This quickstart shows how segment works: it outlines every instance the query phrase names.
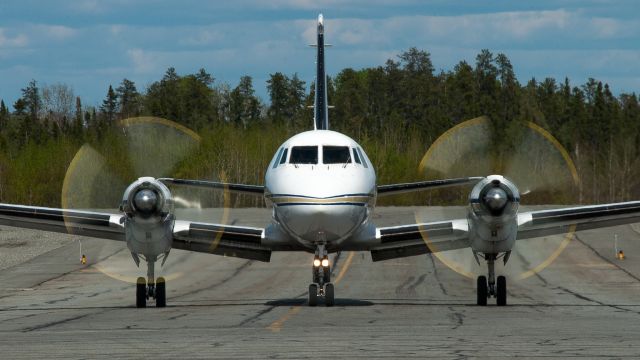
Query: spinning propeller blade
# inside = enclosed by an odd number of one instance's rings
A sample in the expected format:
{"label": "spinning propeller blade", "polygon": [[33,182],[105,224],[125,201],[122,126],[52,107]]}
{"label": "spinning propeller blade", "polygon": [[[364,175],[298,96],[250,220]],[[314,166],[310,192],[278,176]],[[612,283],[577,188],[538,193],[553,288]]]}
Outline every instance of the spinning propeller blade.
{"label": "spinning propeller blade", "polygon": [[[577,172],[567,152],[553,136],[537,125],[530,122],[514,122],[498,137],[489,118],[479,117],[461,123],[444,133],[433,143],[424,156],[420,164],[420,171],[426,179],[449,178],[497,174],[502,175],[514,182],[519,189],[522,196],[520,204],[526,206],[549,205],[559,204],[568,205],[575,204],[577,199],[578,179]],[[517,243],[510,257],[511,265],[503,270],[520,278],[528,277],[550,264],[566,246],[573,234],[566,234],[566,236],[556,236],[534,241]],[[435,190],[431,196],[444,202],[436,205],[458,205],[458,207],[421,209],[415,212],[417,223],[449,219],[453,216],[465,217],[469,192],[466,188]],[[486,271],[484,266],[479,266],[469,249],[435,253],[440,260],[456,272],[472,278]]]}
{"label": "spinning propeller blade", "polygon": [[[161,177],[175,176],[182,163],[192,158],[199,148],[201,138],[196,133],[179,124],[164,119],[153,117],[137,117],[123,120],[114,125],[114,131],[109,131],[101,141],[83,145],[73,159],[66,173],[62,191],[62,204],[64,209],[88,209],[103,212],[120,213],[118,208],[125,190],[130,183],[142,176]],[[101,243],[93,247],[93,253],[87,249],[87,256],[98,270],[111,277],[131,283],[136,283],[136,278],[144,273],[131,259],[131,255],[124,243]],[[206,190],[183,187],[175,188],[172,192],[178,218],[196,219],[203,222],[206,215],[201,214],[202,205],[201,199],[206,198],[208,206],[224,207],[220,199],[227,198],[223,195],[212,195],[210,190]],[[198,269],[190,269],[188,261],[177,261],[187,254],[172,254],[162,269],[164,277],[168,280]],[[226,211],[214,212],[219,218],[207,218],[205,221],[224,224],[227,218]],[[223,178],[211,180],[227,180]]]}

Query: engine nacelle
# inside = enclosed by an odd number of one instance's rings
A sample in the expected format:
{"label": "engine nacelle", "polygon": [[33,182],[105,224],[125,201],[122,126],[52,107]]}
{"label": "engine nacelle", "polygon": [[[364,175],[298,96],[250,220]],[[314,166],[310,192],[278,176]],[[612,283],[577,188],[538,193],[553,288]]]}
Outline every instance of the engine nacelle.
{"label": "engine nacelle", "polygon": [[474,187],[469,197],[470,207],[468,213],[469,229],[472,249],[477,252],[495,254],[510,251],[515,242],[517,231],[517,212],[519,205],[520,197],[518,189],[511,181],[500,175],[491,175],[477,183]]}
{"label": "engine nacelle", "polygon": [[136,255],[143,255],[149,260],[156,260],[159,255],[168,253],[171,248],[173,237],[173,229],[175,221],[174,210],[174,202],[170,192],[166,185],[151,177],[141,177],[128,186],[124,193],[120,210],[125,213],[124,224],[127,245],[137,262]]}

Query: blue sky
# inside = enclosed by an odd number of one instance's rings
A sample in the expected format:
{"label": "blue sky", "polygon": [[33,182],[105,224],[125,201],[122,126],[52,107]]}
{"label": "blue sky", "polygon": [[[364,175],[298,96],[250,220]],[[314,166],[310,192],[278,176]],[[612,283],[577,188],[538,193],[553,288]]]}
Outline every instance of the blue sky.
{"label": "blue sky", "polygon": [[66,83],[89,105],[98,104],[104,97],[109,84],[117,85],[124,77],[135,81],[140,90],[161,77],[168,67],[174,66],[181,75],[203,68],[212,73],[218,83],[228,83],[234,87],[241,75],[252,75],[257,94],[267,101],[265,85],[268,74],[279,71],[288,74],[296,73],[309,84],[314,78],[314,52],[305,45],[314,42],[315,18],[322,11],[326,20],[326,41],[334,45],[327,53],[328,72],[333,75],[345,67],[358,68],[382,65],[388,59],[413,46],[430,51],[436,69],[450,70],[459,61],[464,59],[471,63],[480,49],[487,48],[495,53],[504,52],[511,60],[521,83],[534,76],[539,79],[550,77],[562,79],[567,75],[576,86],[592,77],[609,83],[615,93],[640,91],[640,1],[624,0],[453,1],[311,0],[160,1],[150,0],[55,0],[45,1],[23,0],[1,0],[0,5],[0,98],[10,105],[20,96],[20,90],[33,78],[41,85]]}

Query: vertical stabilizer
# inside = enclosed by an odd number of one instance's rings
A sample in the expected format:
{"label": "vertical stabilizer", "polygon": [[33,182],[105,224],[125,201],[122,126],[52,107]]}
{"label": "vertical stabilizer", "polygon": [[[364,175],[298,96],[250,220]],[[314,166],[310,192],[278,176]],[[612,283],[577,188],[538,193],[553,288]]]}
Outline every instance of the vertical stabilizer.
{"label": "vertical stabilizer", "polygon": [[324,39],[324,31],[323,16],[321,13],[318,17],[317,32],[317,41],[316,45],[317,49],[317,70],[315,88],[314,119],[314,126],[316,130],[329,130],[327,95],[327,80],[325,72],[324,52],[325,48]]}

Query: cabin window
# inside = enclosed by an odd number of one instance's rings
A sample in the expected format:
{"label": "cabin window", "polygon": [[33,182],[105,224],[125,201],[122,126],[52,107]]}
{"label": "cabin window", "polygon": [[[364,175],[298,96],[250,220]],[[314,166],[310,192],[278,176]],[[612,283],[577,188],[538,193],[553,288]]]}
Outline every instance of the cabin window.
{"label": "cabin window", "polygon": [[318,146],[294,146],[292,148],[291,155],[289,161],[290,164],[318,164]]}
{"label": "cabin window", "polygon": [[353,149],[352,148],[353,152],[354,159],[356,163],[361,164],[361,161],[357,151],[354,147]]}
{"label": "cabin window", "polygon": [[285,148],[282,156],[280,160],[279,164],[283,164],[286,163],[288,152],[288,148]]}
{"label": "cabin window", "polygon": [[365,168],[368,168],[367,162],[365,157],[364,157],[362,152],[360,148],[359,147],[357,148],[358,154],[359,154],[362,161],[362,165],[363,164]]}
{"label": "cabin window", "polygon": [[345,164],[351,162],[351,157],[349,147],[345,146],[323,146],[323,164]]}
{"label": "cabin window", "polygon": [[273,164],[272,168],[276,168],[278,166],[280,159],[280,158],[282,154],[284,149],[282,148],[280,148],[273,162]]}

